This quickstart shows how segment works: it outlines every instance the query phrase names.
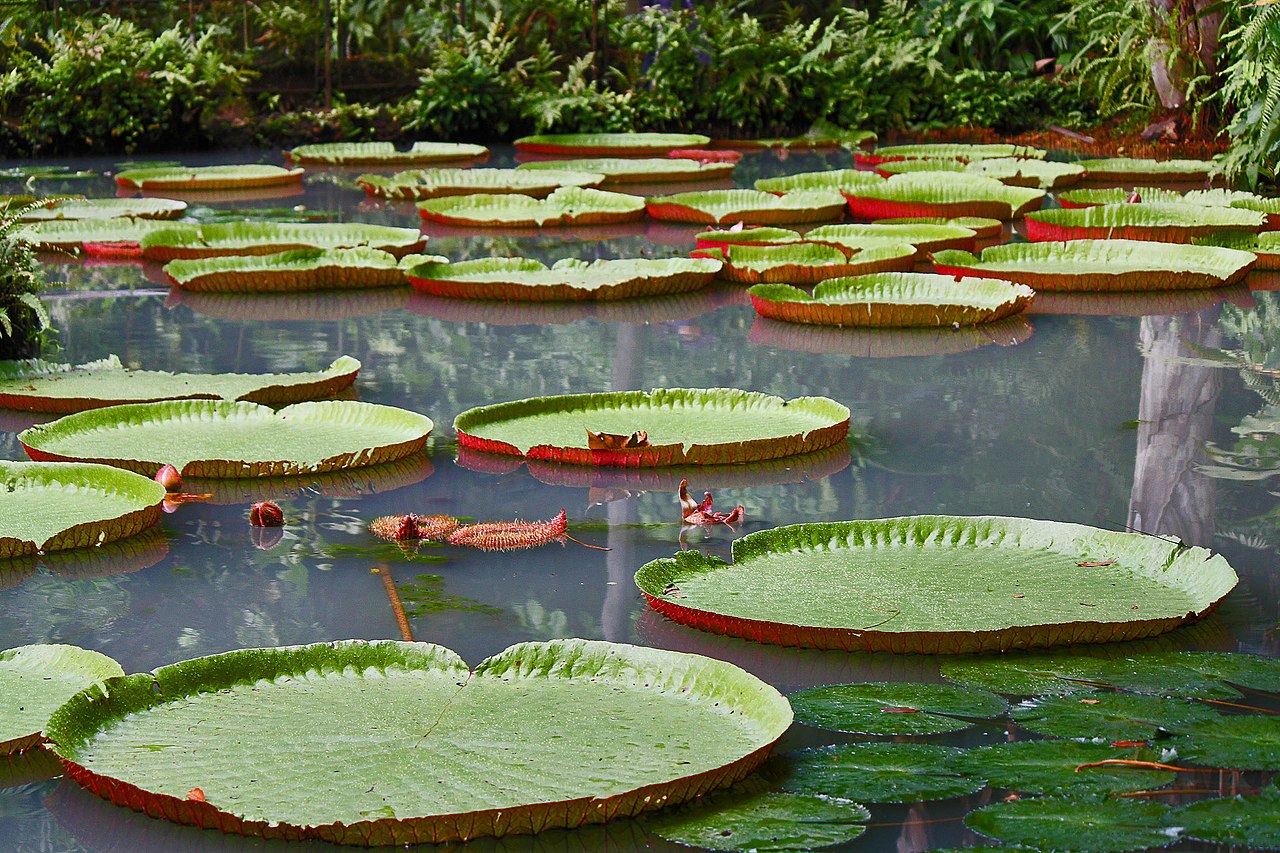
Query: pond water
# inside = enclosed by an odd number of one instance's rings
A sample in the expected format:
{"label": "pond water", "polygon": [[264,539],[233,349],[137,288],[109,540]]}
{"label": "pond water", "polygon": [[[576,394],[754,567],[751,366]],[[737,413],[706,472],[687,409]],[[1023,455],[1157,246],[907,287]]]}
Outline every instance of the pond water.
{"label": "pond water", "polygon": [[[1268,369],[1280,352],[1267,346],[1267,323],[1280,316],[1280,296],[1242,286],[1212,293],[1042,300],[1035,313],[994,333],[807,331],[757,319],[738,288],[613,306],[511,306],[424,298],[406,290],[257,298],[170,294],[157,266],[57,260],[45,268],[56,283],[48,297],[63,361],[83,362],[115,353],[129,366],[192,372],[318,370],[343,353],[361,360],[358,398],[425,412],[436,424],[428,460],[297,485],[276,493],[288,522],[278,543],[256,538],[245,520],[250,495],[232,494],[167,515],[160,531],[124,550],[37,568],[0,569],[0,647],[59,641],[101,650],[132,672],[231,648],[401,636],[383,581],[395,581],[416,639],[446,645],[474,664],[516,642],[561,637],[600,638],[712,655],[743,667],[784,690],[841,681],[938,679],[938,660],[932,657],[803,652],[720,638],[670,623],[648,612],[631,579],[638,566],[680,548],[676,486],[685,473],[694,492],[711,489],[719,506],[746,505],[748,531],[798,522],[934,513],[1028,516],[1167,535],[1223,552],[1243,581],[1208,621],[1162,637],[1155,646],[1276,654],[1278,515],[1271,480],[1235,470],[1204,472],[1206,446],[1239,453],[1251,473],[1280,470],[1275,418],[1267,432],[1268,399],[1279,399],[1266,370],[1212,365],[1214,355],[1245,348],[1250,362]],[[854,436],[846,448],[763,468],[626,474],[503,465],[458,454],[452,418],[471,406],[527,396],[660,387],[734,386],[787,396],[826,394],[853,409]],[[0,788],[0,851],[333,850],[329,846],[277,845],[176,827],[113,807],[59,779]],[[572,544],[510,554],[428,547],[409,554],[366,533],[370,518],[412,512],[491,518],[547,519],[564,507],[574,536],[607,552]],[[434,233],[428,249],[454,258],[520,254],[554,258],[686,255],[697,228],[652,224],[646,227],[534,235]],[[873,808],[873,829],[849,849],[914,851],[977,841],[958,819],[990,793],[936,804]],[[298,205],[319,216],[401,225],[418,223],[412,206],[371,203],[350,183],[356,172],[313,171],[299,196],[198,204],[253,215]],[[630,822],[608,827],[468,844],[470,850],[617,850],[671,847]],[[747,156],[739,167],[738,186],[762,176],[852,165],[844,153]],[[37,418],[0,410],[0,457],[25,458],[15,435]],[[109,179],[41,183],[39,190],[115,194]],[[691,535],[687,545],[729,558],[731,532]],[[280,161],[271,151],[180,158],[185,163]],[[939,741],[972,745],[1006,738],[994,723]],[[796,727],[782,747],[831,741],[830,737]],[[113,170],[111,162],[77,161],[63,165]],[[497,150],[489,165],[509,165],[512,152]]]}

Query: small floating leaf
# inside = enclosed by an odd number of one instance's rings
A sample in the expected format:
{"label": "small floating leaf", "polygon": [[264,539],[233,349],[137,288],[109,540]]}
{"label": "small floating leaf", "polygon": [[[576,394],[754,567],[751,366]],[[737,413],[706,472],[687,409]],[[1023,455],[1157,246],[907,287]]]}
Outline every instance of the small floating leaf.
{"label": "small floating leaf", "polygon": [[784,791],[876,803],[894,803],[924,801],[963,796],[980,790],[987,784],[980,775],[960,776],[949,764],[965,751],[956,748],[927,744],[872,743],[835,745],[789,753],[776,760],[777,770],[786,774],[781,783]]}
{"label": "small floating leaf", "polygon": [[1039,740],[993,744],[960,752],[948,764],[953,771],[986,780],[994,788],[1007,788],[1020,793],[1078,796],[1161,788],[1175,779],[1173,771],[1117,766],[1090,767],[1077,770],[1079,766],[1109,759],[1133,757],[1133,752],[1105,744],[1083,743],[1073,741]]}
{"label": "small floating leaf", "polygon": [[1195,720],[1179,725],[1170,745],[1176,749],[1180,760],[1198,765],[1243,770],[1280,770],[1280,716],[1237,716],[1215,716],[1209,719]]}
{"label": "small floating leaf", "polygon": [[1133,741],[1151,738],[1161,730],[1179,728],[1189,722],[1218,718],[1218,713],[1208,706],[1177,699],[1138,695],[1099,693],[1087,698],[1064,696],[1046,698],[1029,707],[1021,706],[1014,709],[1011,715],[1013,720],[1026,729],[1042,734],[1068,738],[1097,739]]}
{"label": "small floating leaf", "polygon": [[1250,849],[1280,849],[1280,789],[1271,787],[1263,789],[1259,794],[1210,799],[1192,803],[1175,810],[1169,821],[1182,827],[1185,837],[1212,843],[1246,847]]}
{"label": "small floating leaf", "polygon": [[987,719],[1001,715],[1008,709],[1008,702],[988,691],[946,685],[886,682],[827,686],[797,691],[789,696],[798,721],[813,726],[845,732],[876,735],[912,735],[935,734],[961,730],[975,724],[969,718]]}
{"label": "small floating leaf", "polygon": [[1076,799],[1040,798],[997,803],[972,812],[965,818],[966,825],[977,832],[1008,844],[1075,853],[1116,853],[1167,846],[1177,840],[1178,832],[1167,824],[1169,810],[1164,804],[1131,800],[1107,800],[1083,804]]}
{"label": "small floating leaf", "polygon": [[646,827],[666,840],[693,847],[723,851],[799,851],[824,848],[851,841],[866,832],[863,822],[870,818],[869,812],[860,804],[821,797],[787,793],[729,791],[707,796],[701,802],[645,820]]}

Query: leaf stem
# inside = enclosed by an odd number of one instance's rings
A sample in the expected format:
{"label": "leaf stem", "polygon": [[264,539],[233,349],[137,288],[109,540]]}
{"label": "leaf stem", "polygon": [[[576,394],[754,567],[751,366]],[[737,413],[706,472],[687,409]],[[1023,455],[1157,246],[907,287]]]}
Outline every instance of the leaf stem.
{"label": "leaf stem", "polygon": [[389,568],[385,566],[375,567],[372,571],[380,575],[401,634],[402,640],[406,642],[414,642],[414,637],[397,588]]}

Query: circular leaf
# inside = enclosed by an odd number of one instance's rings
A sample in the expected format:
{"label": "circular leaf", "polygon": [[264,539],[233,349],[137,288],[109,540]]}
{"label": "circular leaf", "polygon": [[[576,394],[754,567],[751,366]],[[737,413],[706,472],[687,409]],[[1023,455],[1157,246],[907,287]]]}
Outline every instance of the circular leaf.
{"label": "circular leaf", "polygon": [[1203,674],[1252,690],[1280,693],[1280,660],[1248,654],[1217,652],[1185,651],[1172,654],[1170,662],[1185,666]]}
{"label": "circular leaf", "polygon": [[1062,695],[1093,692],[1096,688],[1081,675],[1089,663],[1073,652],[1067,651],[1059,654],[1012,654],[995,657],[981,657],[970,660],[948,660],[941,664],[940,673],[947,679],[961,685],[986,689],[1001,693],[1027,696]]}
{"label": "circular leaf", "polygon": [[300,182],[304,172],[302,168],[288,169],[272,165],[250,164],[195,167],[165,167],[130,169],[118,172],[114,178],[120,187],[151,191],[183,189],[239,189],[281,186]]}
{"label": "circular leaf", "polygon": [[948,764],[964,750],[929,744],[870,743],[864,744],[835,745],[790,753],[781,757],[777,764],[787,772],[782,784],[784,790],[805,794],[877,803],[896,803],[935,800],[967,795],[981,790],[987,783],[979,776],[968,778],[956,774]]}
{"label": "circular leaf", "polygon": [[115,676],[124,676],[124,671],[116,661],[100,653],[68,645],[26,645],[0,652],[0,756],[22,751],[38,744],[51,713],[76,693],[93,684]]}
{"label": "circular leaf", "polygon": [[1269,715],[1265,716],[1218,716],[1208,719],[1192,721],[1179,726],[1171,744],[1177,751],[1180,760],[1200,765],[1238,770],[1280,770],[1280,716]]}
{"label": "circular leaf", "polygon": [[1120,741],[1139,741],[1151,738],[1160,730],[1170,730],[1192,721],[1212,719],[1219,716],[1215,710],[1205,705],[1177,699],[1140,695],[1116,694],[1094,694],[1087,696],[1062,696],[1045,698],[1030,706],[1015,707],[1011,715],[1013,720],[1030,731],[1058,737]]}
{"label": "circular leaf", "polygon": [[1084,804],[1074,799],[1041,798],[997,803],[972,812],[965,819],[966,825],[977,832],[1012,845],[1085,853],[1116,853],[1167,846],[1177,839],[1177,832],[1165,824],[1169,811],[1163,804],[1130,800],[1108,800]]}
{"label": "circular leaf", "polygon": [[827,686],[798,691],[789,696],[798,721],[817,727],[852,733],[878,735],[922,735],[957,731],[973,725],[972,721],[955,717],[991,718],[1006,712],[1008,705],[1005,700],[991,692],[945,685],[887,682]]}
{"label": "circular leaf", "polygon": [[1174,811],[1171,821],[1183,827],[1184,835],[1190,838],[1220,844],[1245,846],[1251,849],[1280,849],[1280,789],[1272,787],[1261,790],[1260,794],[1210,799],[1189,804]]}
{"label": "circular leaf", "polygon": [[1103,744],[1081,743],[1072,741],[1041,740],[994,744],[961,752],[948,763],[950,768],[963,774],[985,779],[993,787],[1034,794],[1087,795],[1158,788],[1170,783],[1175,777],[1174,772],[1118,765],[1075,769],[1081,765],[1116,758],[1133,758],[1135,753]]}
{"label": "circular leaf", "polygon": [[[778,691],[735,667],[709,658],[601,642],[568,640],[515,645],[469,672],[461,658],[439,646],[392,642],[351,642],[241,651],[188,661],[80,693],[58,711],[47,730],[73,779],[114,802],[183,823],[266,837],[319,839],[365,845],[454,840],[595,823],[685,800],[738,780],[757,765],[791,722],[790,708]],[[204,799],[187,798],[198,787]]]}
{"label": "circular leaf", "polygon": [[857,803],[792,793],[730,791],[707,797],[696,806],[690,806],[646,820],[647,827],[668,841],[706,849],[728,851],[785,851],[818,849],[851,841],[866,831],[861,822],[870,818],[869,812]]}
{"label": "circular leaf", "polygon": [[626,156],[665,155],[674,150],[684,148],[700,148],[711,142],[709,137],[697,134],[671,134],[643,132],[629,133],[543,134],[523,137],[515,140],[516,151],[559,155],[600,156]]}
{"label": "circular leaf", "polygon": [[417,141],[406,151],[397,151],[392,142],[349,142],[309,144],[298,146],[286,152],[289,159],[296,163],[313,163],[339,165],[379,165],[384,166],[434,163],[481,158],[488,155],[488,148],[473,144]]}

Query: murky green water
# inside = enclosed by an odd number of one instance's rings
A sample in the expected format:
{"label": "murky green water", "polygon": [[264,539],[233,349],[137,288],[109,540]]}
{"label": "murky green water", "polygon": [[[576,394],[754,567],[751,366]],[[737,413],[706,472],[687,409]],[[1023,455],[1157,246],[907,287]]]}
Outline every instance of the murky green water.
{"label": "murky green water", "polygon": [[[120,551],[43,567],[0,568],[0,647],[62,641],[104,651],[132,671],[233,648],[400,635],[378,567],[390,572],[409,611],[414,637],[452,647],[473,664],[515,642],[571,636],[608,639],[713,655],[740,665],[784,689],[849,680],[937,679],[935,658],[802,652],[713,637],[648,614],[631,580],[636,567],[679,548],[675,487],[685,472],[693,490],[712,489],[719,504],[747,506],[747,531],[796,522],[931,513],[1020,515],[1171,535],[1224,552],[1243,578],[1240,586],[1207,622],[1162,638],[1161,646],[1276,654],[1278,514],[1270,480],[1211,477],[1199,472],[1207,441],[1230,451],[1243,442],[1253,469],[1280,466],[1261,418],[1245,436],[1231,431],[1277,396],[1266,373],[1208,365],[1203,358],[1251,339],[1254,364],[1280,359],[1280,296],[1239,287],[1206,295],[1041,300],[1040,312],[989,336],[960,333],[806,333],[756,318],[738,289],[606,307],[506,306],[423,298],[409,290],[259,299],[170,294],[157,267],[72,261],[46,267],[59,282],[48,298],[66,362],[117,354],[130,365],[184,371],[277,371],[321,368],[344,352],[362,360],[358,397],[427,413],[437,424],[428,462],[294,486],[277,497],[289,521],[279,542],[256,540],[245,519],[249,495],[231,494],[166,515],[161,532]],[[846,450],[757,469],[636,474],[537,468],[460,457],[449,425],[470,406],[533,395],[661,386],[735,386],[783,395],[825,394],[851,406],[856,436]],[[118,809],[59,780],[0,788],[0,851],[303,850],[173,826]],[[574,535],[609,552],[568,545],[497,555],[442,547],[406,554],[364,532],[374,516],[412,512],[534,519],[548,517],[566,508]],[[437,234],[429,248],[453,258],[533,253],[544,259],[685,254],[696,229],[654,226],[531,236]],[[973,840],[957,819],[988,795],[913,807],[873,807],[873,828],[854,848],[910,851]],[[302,196],[207,207],[269,208],[299,204],[345,218],[409,226],[418,220],[410,206],[373,204],[341,184],[355,174],[315,172]],[[670,846],[625,822],[610,827],[475,844],[467,849],[616,850]],[[740,186],[765,175],[851,165],[848,154],[775,156],[750,155],[739,168]],[[24,458],[14,435],[35,419],[0,411],[0,457]],[[728,532],[692,535],[689,544],[728,557]],[[39,186],[106,196],[113,187],[103,180]],[[994,724],[949,741],[974,745],[1006,737]],[[828,741],[796,730],[783,746]]]}

